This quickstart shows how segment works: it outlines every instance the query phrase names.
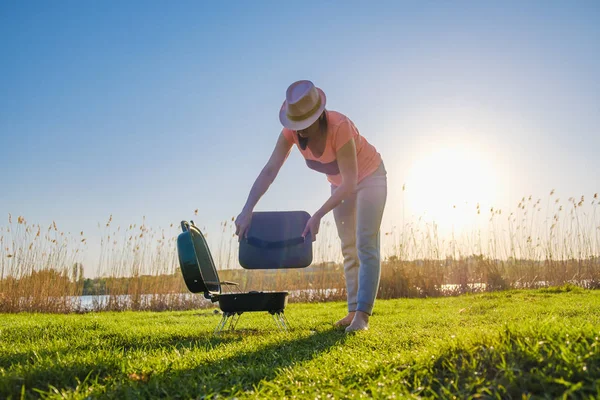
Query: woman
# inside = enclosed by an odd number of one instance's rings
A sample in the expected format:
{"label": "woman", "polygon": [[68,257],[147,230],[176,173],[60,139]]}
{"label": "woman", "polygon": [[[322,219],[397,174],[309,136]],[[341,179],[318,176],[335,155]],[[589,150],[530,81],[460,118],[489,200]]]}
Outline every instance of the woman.
{"label": "woman", "polygon": [[325,174],[331,186],[331,195],[318,211],[312,215],[304,229],[303,236],[310,233],[314,242],[318,233],[322,217],[332,210],[341,244],[344,261],[344,269],[347,291],[348,314],[335,323],[339,326],[346,326],[346,332],[368,329],[368,321],[372,311],[380,280],[380,243],[379,232],[387,195],[387,174],[380,155],[376,150],[359,132],[351,120],[339,112],[326,110],[326,97],[323,91],[306,79],[291,84],[286,92],[286,99],[281,107],[279,116],[283,127],[271,156],[253,184],[246,203],[236,220],[236,233],[240,238],[245,237],[250,226],[253,209],[274,180],[294,145],[298,147],[309,168]]}

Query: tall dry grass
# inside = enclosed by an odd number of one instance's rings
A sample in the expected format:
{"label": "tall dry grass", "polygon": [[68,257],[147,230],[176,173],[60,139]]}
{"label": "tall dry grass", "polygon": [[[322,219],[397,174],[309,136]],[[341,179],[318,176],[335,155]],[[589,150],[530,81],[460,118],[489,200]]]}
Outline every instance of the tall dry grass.
{"label": "tall dry grass", "polygon": [[512,211],[504,212],[500,209],[482,210],[478,205],[472,210],[480,219],[482,228],[470,230],[458,236],[440,237],[436,224],[411,221],[398,229],[394,228],[385,235],[389,237],[388,246],[391,251],[382,270],[382,296],[431,296],[481,290],[493,290],[560,285],[567,283],[596,288],[600,285],[600,200],[597,192],[586,202],[585,196],[571,197],[562,202],[553,189],[542,206],[542,199],[535,199],[531,196],[523,197]]}
{"label": "tall dry grass", "polygon": [[14,218],[9,213],[7,227],[0,227],[0,312],[31,311],[64,312],[73,310],[72,297],[81,295],[83,286],[83,266],[78,262],[79,256],[86,247],[86,239],[82,233],[74,236],[59,230],[55,221],[47,227],[28,223],[22,215]]}
{"label": "tall dry grass", "polygon": [[198,306],[203,303],[199,297],[176,295],[186,292],[184,281],[177,273],[178,264],[176,249],[177,229],[179,225],[171,224],[168,229],[155,229],[146,225],[144,216],[141,224],[132,224],[122,229],[120,225],[114,228],[112,214],[102,228],[103,232],[100,246],[99,275],[105,277],[104,296],[95,299],[94,309],[111,310],[161,310],[184,309]]}
{"label": "tall dry grass", "polygon": [[[561,201],[552,190],[546,200],[523,197],[512,211],[496,209],[482,210],[478,205],[471,211],[480,219],[477,227],[461,233],[441,236],[437,224],[415,218],[382,233],[383,256],[379,298],[439,296],[471,292],[560,285],[567,283],[593,288],[600,286],[600,200],[597,193],[587,200],[582,196]],[[147,226],[145,221],[123,227],[116,225],[111,217],[98,227],[101,232],[100,255],[96,272],[101,296],[94,297],[91,310],[164,310],[198,308],[212,305],[202,296],[188,293],[179,269],[176,248],[179,223],[158,229]],[[87,240],[82,232],[73,235],[59,231],[56,222],[47,227],[28,224],[24,217],[9,216],[7,226],[0,228],[0,312],[34,311],[65,312],[82,310],[81,296],[86,282],[80,260],[87,249]],[[346,294],[339,242],[334,224],[326,219],[314,247],[314,263],[309,268],[271,271],[241,269],[237,262],[237,239],[232,219],[222,222],[216,237],[208,238],[221,280],[238,282],[238,286],[223,286],[223,291],[282,290],[291,292],[290,301],[323,301],[344,299]]]}

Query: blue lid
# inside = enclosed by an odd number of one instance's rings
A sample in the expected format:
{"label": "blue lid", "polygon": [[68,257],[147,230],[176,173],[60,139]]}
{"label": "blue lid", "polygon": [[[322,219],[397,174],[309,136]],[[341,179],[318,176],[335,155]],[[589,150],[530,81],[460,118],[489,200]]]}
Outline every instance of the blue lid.
{"label": "blue lid", "polygon": [[278,211],[274,212],[253,212],[251,224],[246,238],[240,240],[239,253],[239,264],[246,269],[268,269],[301,268],[309,266],[312,262],[312,240],[310,234],[303,238],[302,234],[310,217],[306,211]]}

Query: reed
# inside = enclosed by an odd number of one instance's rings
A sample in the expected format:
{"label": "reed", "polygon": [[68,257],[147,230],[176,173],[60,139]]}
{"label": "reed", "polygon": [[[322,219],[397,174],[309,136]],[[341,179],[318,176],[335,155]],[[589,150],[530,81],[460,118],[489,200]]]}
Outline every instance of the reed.
{"label": "reed", "polygon": [[76,236],[60,232],[55,221],[46,228],[39,225],[30,224],[21,216],[14,218],[9,213],[7,227],[0,227],[0,312],[34,311],[55,312],[64,312],[73,310],[72,297],[81,295],[83,287],[83,266],[77,262],[80,254],[86,247],[86,239],[82,232]]}
{"label": "reed", "polygon": [[[572,284],[588,288],[600,287],[600,201],[597,192],[587,200],[582,196],[561,201],[552,190],[545,201],[528,196],[520,199],[513,210],[492,209],[484,211],[478,204],[472,211],[478,217],[478,224],[471,230],[442,236],[436,223],[413,217],[382,233],[383,253],[379,298],[448,296],[469,292],[491,291],[515,288],[532,288]],[[82,311],[81,294],[96,294],[91,310],[180,310],[213,306],[201,295],[193,295],[188,292],[179,269],[176,248],[179,222],[163,228],[148,227],[144,217],[139,225],[115,226],[112,216],[98,227],[101,233],[100,254],[95,279],[84,277],[81,259],[88,246],[84,231],[74,235],[59,230],[55,221],[48,227],[30,224],[24,218],[8,215],[8,226],[0,227],[0,312],[38,311],[45,312],[63,312]],[[238,282],[238,287],[223,286],[223,291],[278,290],[290,291],[290,302],[342,300],[346,296],[339,242],[335,226],[331,220],[324,220],[314,248],[314,264],[307,268],[270,271],[241,269],[237,262],[238,243],[232,218],[222,222],[217,237],[207,238],[222,280]]]}
{"label": "reed", "polygon": [[102,228],[104,232],[101,239],[99,267],[99,275],[105,277],[105,287],[104,296],[93,305],[95,310],[174,310],[187,309],[199,306],[201,300],[192,296],[179,296],[185,292],[185,285],[180,275],[176,275],[178,265],[176,250],[176,224],[171,224],[168,229],[155,229],[147,226],[144,217],[140,225],[134,223],[123,229],[119,225],[114,229],[112,215]]}

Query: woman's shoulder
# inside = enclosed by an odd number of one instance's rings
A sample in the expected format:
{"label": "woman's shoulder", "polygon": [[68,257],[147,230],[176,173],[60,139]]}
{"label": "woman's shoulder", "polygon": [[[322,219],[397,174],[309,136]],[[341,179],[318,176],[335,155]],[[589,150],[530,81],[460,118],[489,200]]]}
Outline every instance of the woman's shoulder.
{"label": "woman's shoulder", "polygon": [[328,110],[327,113],[328,128],[334,137],[334,141],[336,136],[340,135],[345,136],[350,135],[354,135],[358,134],[358,130],[351,119],[344,114],[337,111]]}
{"label": "woman's shoulder", "polygon": [[327,119],[328,125],[334,126],[334,127],[346,122],[351,122],[349,118],[344,114],[338,111],[332,110],[327,110]]}
{"label": "woman's shoulder", "polygon": [[294,131],[288,128],[284,127],[281,132],[286,139],[291,143],[294,144],[296,141],[296,136],[294,133]]}

